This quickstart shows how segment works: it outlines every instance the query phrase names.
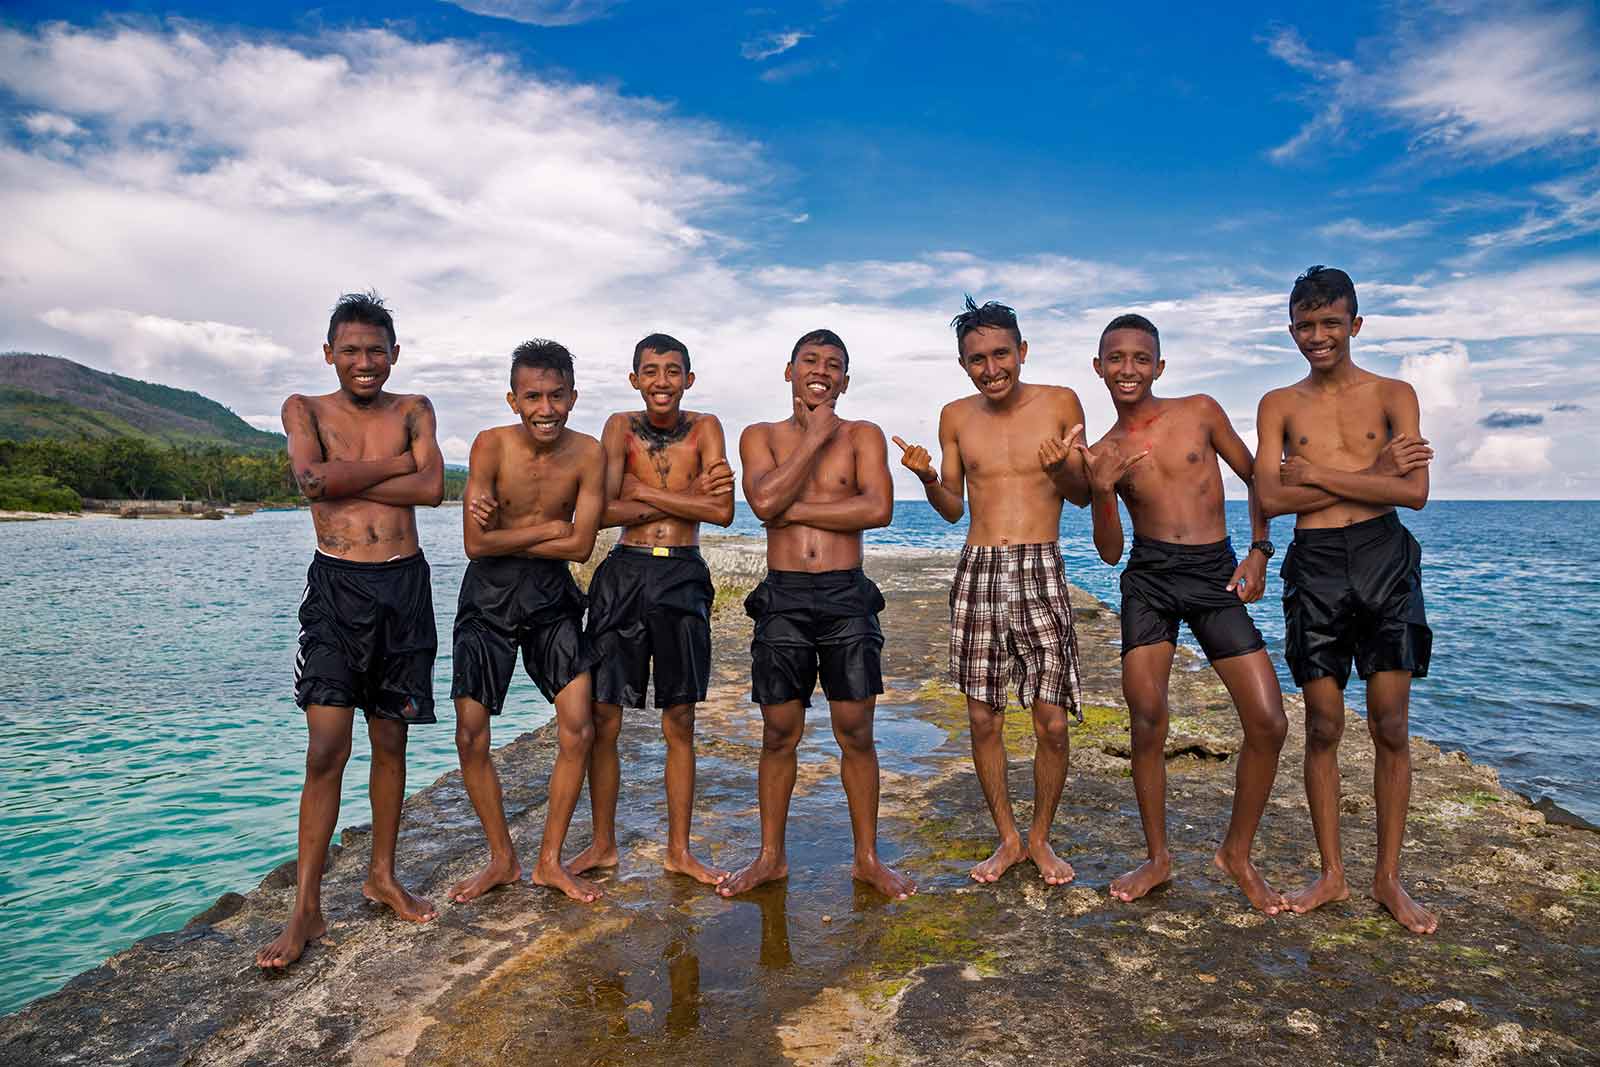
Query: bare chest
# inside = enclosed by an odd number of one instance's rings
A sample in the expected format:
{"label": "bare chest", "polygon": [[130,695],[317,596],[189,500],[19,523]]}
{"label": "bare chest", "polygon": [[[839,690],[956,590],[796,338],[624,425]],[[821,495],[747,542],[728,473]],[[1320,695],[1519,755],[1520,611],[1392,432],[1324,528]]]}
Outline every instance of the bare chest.
{"label": "bare chest", "polygon": [[360,415],[322,410],[317,412],[317,433],[328,461],[356,461],[386,458],[398,455],[410,447],[410,433],[403,416],[395,409]]}
{"label": "bare chest", "polygon": [[1022,412],[1006,417],[975,415],[961,429],[958,441],[963,467],[969,480],[981,483],[1019,478],[1045,478],[1039,459],[1039,448],[1047,437],[1064,438],[1067,428],[1059,417],[1047,412]]}
{"label": "bare chest", "polygon": [[664,440],[658,435],[643,436],[637,433],[629,432],[626,445],[626,472],[656,488],[677,491],[686,490],[700,473],[699,447],[692,432],[672,440]]}
{"label": "bare chest", "polygon": [[495,494],[502,516],[508,520],[540,520],[553,519],[570,520],[575,508],[579,480],[574,457],[563,455],[532,458],[519,454],[503,461],[496,478]]}
{"label": "bare chest", "polygon": [[[811,467],[801,498],[808,500],[826,500],[854,494],[857,490],[855,450],[847,428],[841,426],[818,454]],[[773,437],[774,458],[781,464],[787,461],[799,447],[801,440],[799,433],[786,429]]]}
{"label": "bare chest", "polygon": [[1387,414],[1371,391],[1362,391],[1349,395],[1321,398],[1301,405],[1285,419],[1285,451],[1287,455],[1299,455],[1314,463],[1325,463],[1348,469],[1357,469],[1371,463],[1390,437],[1390,429]]}

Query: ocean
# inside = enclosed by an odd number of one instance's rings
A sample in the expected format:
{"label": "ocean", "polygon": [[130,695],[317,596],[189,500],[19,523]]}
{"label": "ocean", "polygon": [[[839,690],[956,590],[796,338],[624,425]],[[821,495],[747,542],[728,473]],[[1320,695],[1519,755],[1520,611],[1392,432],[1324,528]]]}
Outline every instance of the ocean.
{"label": "ocean", "polygon": [[[313,542],[309,514],[290,510],[216,522],[92,520],[0,525],[0,803],[0,937],[7,964],[0,976],[0,1012],[13,1010],[141,936],[175,927],[227,890],[244,891],[292,856],[306,732],[290,694],[297,607]],[[1504,783],[1600,823],[1600,783],[1588,768],[1599,751],[1600,707],[1588,670],[1600,651],[1586,608],[1600,596],[1600,502],[1440,502],[1403,517],[1423,545],[1426,596],[1435,638],[1432,673],[1413,687],[1412,732],[1499,767]],[[449,702],[449,636],[462,571],[459,510],[444,508],[421,514],[422,539],[432,566],[441,650],[435,675],[441,724],[414,732],[407,788],[417,791],[456,766]],[[921,500],[898,503],[894,526],[869,534],[869,545],[900,550],[960,547],[965,527],[946,525]],[[1115,605],[1117,569],[1104,566],[1092,550],[1087,513],[1068,508],[1061,531],[1070,580]],[[503,742],[548,720],[550,709],[521,675],[494,733]],[[1276,568],[1292,527],[1279,519],[1269,595],[1252,609],[1281,669],[1282,624]],[[346,774],[341,826],[367,822],[365,744],[360,739]],[[1250,540],[1243,503],[1228,505],[1235,545]],[[759,535],[761,527],[741,504],[732,532]],[[1361,688],[1353,682],[1347,699],[1360,707]]]}

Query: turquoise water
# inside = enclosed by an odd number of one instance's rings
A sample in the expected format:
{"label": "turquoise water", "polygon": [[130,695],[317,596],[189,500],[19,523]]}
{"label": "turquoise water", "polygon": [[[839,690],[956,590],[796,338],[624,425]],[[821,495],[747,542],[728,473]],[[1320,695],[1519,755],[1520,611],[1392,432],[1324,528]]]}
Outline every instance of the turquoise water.
{"label": "turquoise water", "polygon": [[[279,512],[220,522],[94,520],[0,525],[0,830],[0,939],[7,964],[0,978],[0,1011],[13,1010],[141,936],[176,926],[227,890],[246,890],[292,853],[306,734],[290,694],[296,607],[313,541],[305,512]],[[1589,772],[1600,716],[1587,666],[1600,659],[1600,642],[1585,610],[1600,594],[1600,553],[1591,537],[1600,522],[1600,503],[1439,502],[1406,519],[1424,546],[1428,607],[1436,632],[1433,674],[1414,689],[1413,728],[1419,733],[1499,766],[1507,783],[1600,821],[1600,787]],[[439,632],[448,636],[462,570],[458,510],[423,513],[422,538],[432,565]],[[435,673],[442,723],[413,731],[409,787],[417,790],[456,766],[447,696],[450,667],[447,638]],[[1117,573],[1093,556],[1086,513],[1072,512],[1063,521],[1063,549],[1073,581],[1114,603]],[[870,535],[878,546],[957,547],[964,529],[945,525],[921,502],[903,502],[893,527]],[[521,678],[495,731],[502,740],[545,722],[550,712],[532,685]],[[347,775],[341,825],[367,822],[365,745],[361,729]],[[1276,576],[1254,615],[1276,651],[1283,635]],[[1249,540],[1243,505],[1230,506],[1235,542]],[[759,535],[759,527],[742,505],[733,531]],[[1287,543],[1289,524],[1280,521],[1276,540]]]}

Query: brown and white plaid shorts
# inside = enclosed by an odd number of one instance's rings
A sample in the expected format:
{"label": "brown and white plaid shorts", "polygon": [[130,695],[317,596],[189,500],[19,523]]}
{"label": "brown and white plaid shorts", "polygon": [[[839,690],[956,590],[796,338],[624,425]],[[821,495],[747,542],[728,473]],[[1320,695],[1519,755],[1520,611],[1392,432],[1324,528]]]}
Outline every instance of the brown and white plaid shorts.
{"label": "brown and white plaid shorts", "polygon": [[1068,709],[1082,722],[1079,656],[1059,545],[1050,543],[997,546],[964,546],[951,590],[950,677],[965,695],[1002,710],[1007,706],[1008,689],[1014,681],[1022,707],[1030,708],[1036,698]]}

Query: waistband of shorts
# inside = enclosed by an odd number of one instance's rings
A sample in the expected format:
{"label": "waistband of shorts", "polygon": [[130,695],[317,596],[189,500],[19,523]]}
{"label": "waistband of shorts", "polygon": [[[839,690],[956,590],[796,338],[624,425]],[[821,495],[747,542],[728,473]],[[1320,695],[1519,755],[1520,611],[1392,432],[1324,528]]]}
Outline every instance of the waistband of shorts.
{"label": "waistband of shorts", "polygon": [[774,570],[769,570],[764,580],[774,585],[801,588],[825,585],[834,585],[857,581],[865,577],[863,568],[856,568],[817,572]]}
{"label": "waistband of shorts", "polygon": [[487,556],[468,561],[468,569],[484,569],[530,571],[552,571],[570,575],[570,566],[566,560],[550,558],[509,555],[507,556]]}
{"label": "waistband of shorts", "polygon": [[1380,516],[1345,526],[1301,529],[1295,529],[1293,540],[1300,543],[1324,543],[1348,537],[1357,537],[1386,530],[1399,530],[1404,528],[1398,516],[1393,510]]}
{"label": "waistband of shorts", "polygon": [[1060,548],[1058,540],[1047,542],[1035,542],[1001,545],[963,545],[961,552],[962,558],[975,558],[996,557],[1007,558],[1024,556],[1031,550],[1037,550],[1045,554],[1060,556]]}
{"label": "waistband of shorts", "polygon": [[701,560],[702,556],[698,546],[648,546],[624,544],[619,542],[611,550],[611,555],[622,555],[632,557],[657,558],[675,558]]}
{"label": "waistband of shorts", "polygon": [[384,561],[370,562],[349,560],[326,553],[319,549],[314,552],[313,564],[340,570],[372,574],[387,571],[397,571],[409,568],[425,562],[424,553],[420,550],[403,558]]}
{"label": "waistband of shorts", "polygon": [[1187,544],[1167,542],[1145,537],[1135,534],[1133,538],[1133,545],[1135,549],[1142,547],[1157,549],[1171,554],[1195,556],[1207,556],[1225,552],[1230,553],[1234,552],[1230,536],[1219,541],[1202,544]]}

